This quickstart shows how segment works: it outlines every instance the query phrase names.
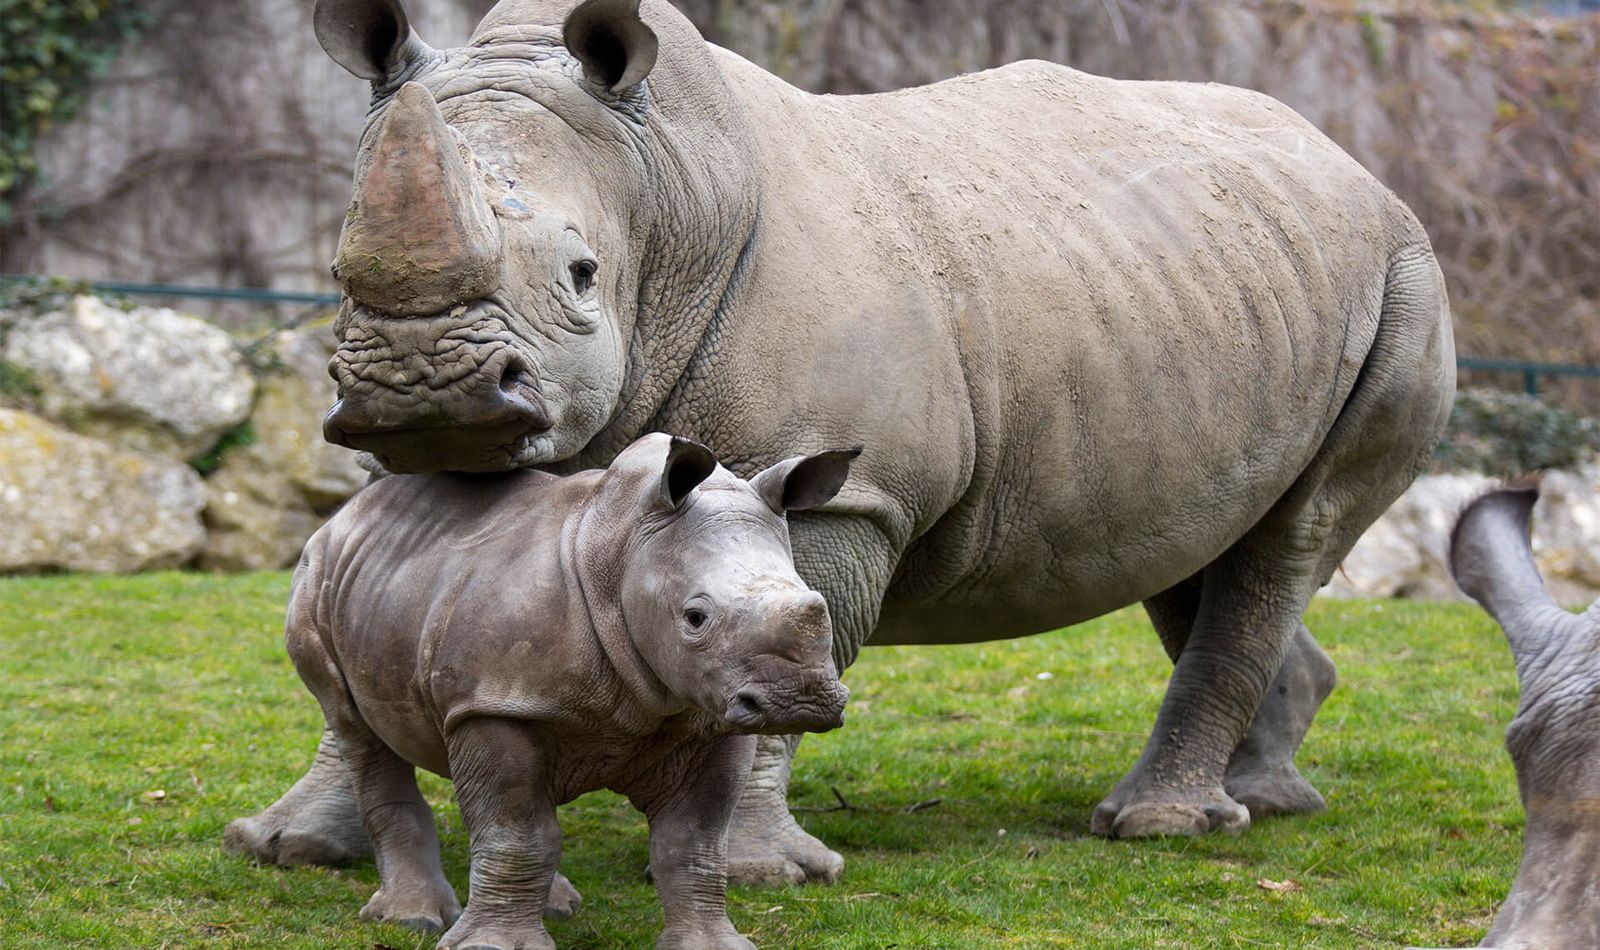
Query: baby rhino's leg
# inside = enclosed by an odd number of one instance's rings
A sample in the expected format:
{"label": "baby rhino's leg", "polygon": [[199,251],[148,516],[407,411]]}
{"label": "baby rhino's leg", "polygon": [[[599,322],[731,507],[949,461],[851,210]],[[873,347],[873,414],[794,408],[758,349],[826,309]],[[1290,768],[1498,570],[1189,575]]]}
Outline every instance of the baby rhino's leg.
{"label": "baby rhino's leg", "polygon": [[754,945],[735,930],[726,913],[728,827],[754,757],[755,741],[753,736],[727,736],[685,748],[685,754],[671,756],[629,794],[650,821],[650,867],[665,916],[665,927],[657,943],[657,950],[754,950]]}
{"label": "baby rhino's leg", "polygon": [[363,728],[363,736],[341,726],[336,728],[343,755],[350,768],[363,824],[373,844],[380,881],[379,888],[360,913],[363,920],[390,922],[425,932],[440,932],[454,922],[461,911],[457,898],[442,872],[433,813],[417,787],[414,768]]}
{"label": "baby rhino's leg", "polygon": [[447,738],[450,766],[459,805],[470,839],[471,859],[470,892],[466,910],[439,942],[442,950],[553,950],[554,944],[542,922],[560,855],[560,831],[551,794],[550,754],[534,738],[526,724],[507,719],[475,718],[462,721]]}
{"label": "baby rhino's leg", "polygon": [[287,645],[299,674],[321,705],[327,726],[348,769],[358,811],[374,850],[381,886],[361,912],[362,919],[388,921],[422,931],[437,932],[452,924],[459,912],[459,902],[442,872],[433,815],[416,784],[414,768],[383,743],[362,717],[347,689],[346,681],[311,624],[301,622],[304,613],[296,611],[296,601],[291,601]]}

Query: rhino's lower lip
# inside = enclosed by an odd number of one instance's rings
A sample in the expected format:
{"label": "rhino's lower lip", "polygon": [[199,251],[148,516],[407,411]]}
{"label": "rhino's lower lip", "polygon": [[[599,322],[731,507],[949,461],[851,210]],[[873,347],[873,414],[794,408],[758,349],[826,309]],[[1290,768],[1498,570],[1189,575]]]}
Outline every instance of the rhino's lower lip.
{"label": "rhino's lower lip", "polygon": [[372,454],[387,471],[398,474],[449,471],[488,473],[513,469],[550,460],[553,440],[547,432],[528,432],[515,425],[472,429],[440,426],[397,429],[347,436],[343,444]]}

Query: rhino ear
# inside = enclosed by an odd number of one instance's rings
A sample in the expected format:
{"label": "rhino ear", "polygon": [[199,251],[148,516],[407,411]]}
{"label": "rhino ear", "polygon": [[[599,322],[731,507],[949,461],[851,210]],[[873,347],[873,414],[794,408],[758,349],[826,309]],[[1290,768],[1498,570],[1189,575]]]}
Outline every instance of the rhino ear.
{"label": "rhino ear", "polygon": [[713,453],[705,446],[687,439],[672,437],[660,484],[660,498],[670,508],[675,509],[682,505],[692,490],[712,474],[718,463]]}
{"label": "rhino ear", "polygon": [[642,82],[654,66],[658,48],[657,36],[639,16],[639,0],[584,0],[567,17],[563,26],[563,41],[567,48],[580,62],[589,81],[614,94],[623,93]]}
{"label": "rhino ear", "polygon": [[356,76],[374,82],[385,81],[398,66],[427,47],[412,31],[401,0],[316,0],[313,11],[314,30],[319,43],[333,60]]}
{"label": "rhino ear", "polygon": [[851,462],[861,454],[862,448],[858,446],[847,450],[831,450],[808,456],[799,456],[779,462],[751,478],[750,483],[774,511],[780,513],[817,507],[832,499],[842,487],[848,476]]}

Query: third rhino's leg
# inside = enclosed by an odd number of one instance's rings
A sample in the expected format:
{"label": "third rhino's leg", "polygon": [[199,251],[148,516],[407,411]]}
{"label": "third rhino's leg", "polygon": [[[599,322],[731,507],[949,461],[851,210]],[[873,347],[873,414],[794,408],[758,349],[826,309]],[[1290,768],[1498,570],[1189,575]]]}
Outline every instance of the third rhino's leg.
{"label": "third rhino's leg", "polygon": [[[801,828],[788,810],[787,795],[791,764],[800,736],[760,736],[753,768],[731,822],[728,843],[728,878],[731,883],[766,886],[794,883],[835,883],[843,871],[844,858]],[[827,599],[833,631],[835,663],[842,672],[854,659],[876,624],[879,608],[893,570],[893,549],[882,533],[863,517],[806,512],[791,517],[790,531],[796,566],[803,579]]]}
{"label": "third rhino's leg", "polygon": [[[1232,754],[1223,784],[1229,796],[1248,809],[1253,819],[1279,814],[1320,812],[1325,806],[1322,796],[1297,770],[1293,760],[1310,727],[1317,711],[1336,683],[1335,666],[1302,623],[1289,645],[1277,675],[1261,703],[1245,737]],[[1199,574],[1146,601],[1145,607],[1171,660],[1176,661],[1193,627],[1200,605],[1200,578]]]}

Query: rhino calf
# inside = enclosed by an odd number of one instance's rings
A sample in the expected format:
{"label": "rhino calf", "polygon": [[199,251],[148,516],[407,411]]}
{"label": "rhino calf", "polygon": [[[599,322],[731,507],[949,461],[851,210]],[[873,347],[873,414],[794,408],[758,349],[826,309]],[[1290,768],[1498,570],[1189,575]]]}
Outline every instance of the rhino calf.
{"label": "rhino calf", "polygon": [[[295,576],[286,625],[288,650],[305,684],[317,698],[351,775],[361,819],[375,850],[380,884],[361,916],[444,933],[440,948],[552,948],[543,920],[561,849],[554,807],[596,787],[620,791],[650,819],[650,862],[666,920],[658,948],[751,948],[725,912],[727,827],[750,769],[757,734],[823,731],[840,726],[847,692],[831,657],[831,624],[825,603],[794,571],[784,513],[825,503],[841,488],[855,452],[837,451],[792,458],[741,481],[696,443],[655,433],[632,443],[608,468],[562,477],[526,470],[486,479],[459,475],[394,476],[369,486],[310,540]],[[415,765],[453,779],[471,847],[471,893],[464,913],[442,872],[431,810],[417,789]]]}
{"label": "rhino calf", "polygon": [[1481,944],[1506,950],[1600,950],[1600,600],[1579,616],[1558,607],[1545,591],[1529,548],[1528,518],[1538,496],[1537,487],[1494,490],[1473,502],[1459,518],[1452,540],[1451,569],[1461,589],[1478,602],[1502,625],[1514,656],[1520,684],[1520,705],[1507,734],[1507,747],[1514,763],[1527,820],[1522,859],[1513,887]]}

